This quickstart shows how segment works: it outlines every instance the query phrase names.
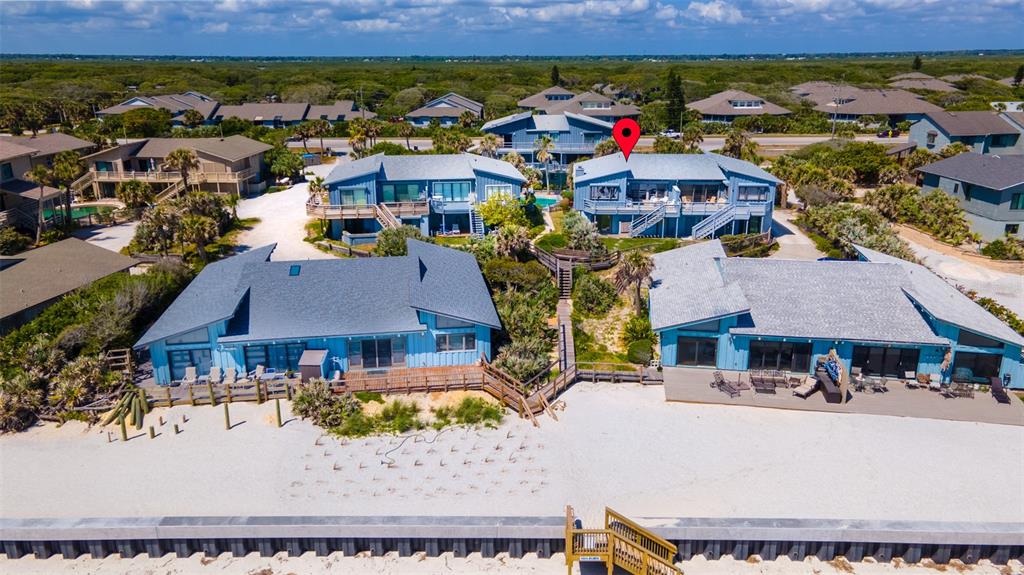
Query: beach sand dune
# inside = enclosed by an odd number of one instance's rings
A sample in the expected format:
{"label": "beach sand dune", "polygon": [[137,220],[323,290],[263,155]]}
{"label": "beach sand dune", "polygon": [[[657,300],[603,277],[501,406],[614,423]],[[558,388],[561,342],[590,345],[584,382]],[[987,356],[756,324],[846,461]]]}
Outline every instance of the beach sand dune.
{"label": "beach sand dune", "polygon": [[633,517],[707,516],[989,521],[1019,521],[1024,515],[1024,489],[1019,480],[1024,464],[1024,427],[892,417],[787,411],[757,408],[666,403],[659,387],[579,383],[562,397],[566,404],[557,421],[542,416],[539,429],[511,415],[499,428],[430,430],[410,436],[337,439],[291,416],[284,401],[285,427],[275,427],[274,404],[231,404],[232,430],[224,430],[223,409],[201,406],[154,410],[146,425],[165,419],[154,440],[142,431],[123,444],[116,429],[88,428],[82,424],[48,425],[0,439],[0,517],[30,517],[206,515],[561,515],[571,503],[588,524],[598,524],[605,505]]}

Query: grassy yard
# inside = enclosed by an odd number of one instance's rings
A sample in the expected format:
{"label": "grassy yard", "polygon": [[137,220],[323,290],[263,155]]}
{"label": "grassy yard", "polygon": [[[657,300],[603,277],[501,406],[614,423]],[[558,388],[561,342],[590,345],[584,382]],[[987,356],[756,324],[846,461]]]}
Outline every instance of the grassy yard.
{"label": "grassy yard", "polygon": [[680,240],[675,238],[653,238],[641,237],[633,238],[626,237],[622,238],[602,238],[602,241],[610,251],[620,250],[625,251],[637,249],[657,253],[667,251],[673,249],[682,245]]}
{"label": "grassy yard", "polygon": [[439,245],[450,247],[464,246],[469,244],[471,240],[470,236],[467,235],[463,236],[438,236],[434,238],[435,242]]}

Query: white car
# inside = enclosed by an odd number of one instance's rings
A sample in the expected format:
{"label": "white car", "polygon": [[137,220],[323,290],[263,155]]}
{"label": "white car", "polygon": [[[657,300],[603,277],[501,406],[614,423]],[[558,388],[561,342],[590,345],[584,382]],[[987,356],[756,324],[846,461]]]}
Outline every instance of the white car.
{"label": "white car", "polygon": [[660,133],[661,136],[673,139],[678,139],[681,137],[681,133],[677,131],[671,129],[667,129]]}

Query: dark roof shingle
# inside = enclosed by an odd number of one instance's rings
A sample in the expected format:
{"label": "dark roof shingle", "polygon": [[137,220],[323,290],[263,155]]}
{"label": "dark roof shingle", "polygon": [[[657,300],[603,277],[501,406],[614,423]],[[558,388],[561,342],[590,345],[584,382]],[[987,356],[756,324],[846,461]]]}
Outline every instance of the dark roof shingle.
{"label": "dark roof shingle", "polygon": [[1024,155],[1000,155],[968,153],[964,153],[917,168],[922,173],[936,175],[976,185],[995,190],[1004,190],[1024,183]]}

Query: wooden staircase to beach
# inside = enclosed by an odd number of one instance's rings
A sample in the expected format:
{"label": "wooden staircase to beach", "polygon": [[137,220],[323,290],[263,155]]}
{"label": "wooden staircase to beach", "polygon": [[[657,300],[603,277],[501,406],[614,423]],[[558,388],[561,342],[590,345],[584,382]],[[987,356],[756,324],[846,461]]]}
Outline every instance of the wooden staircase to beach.
{"label": "wooden staircase to beach", "polygon": [[618,567],[634,575],[682,575],[682,570],[675,566],[676,546],[645,528],[609,508],[605,508],[604,529],[587,529],[578,524],[572,507],[567,505],[565,532],[566,564],[571,575],[573,563],[581,560],[588,561],[598,560],[604,562],[609,575]]}

